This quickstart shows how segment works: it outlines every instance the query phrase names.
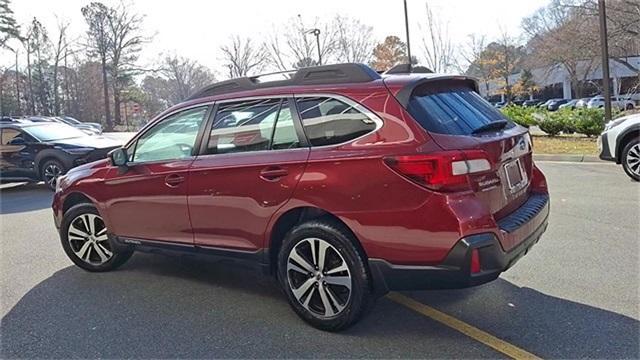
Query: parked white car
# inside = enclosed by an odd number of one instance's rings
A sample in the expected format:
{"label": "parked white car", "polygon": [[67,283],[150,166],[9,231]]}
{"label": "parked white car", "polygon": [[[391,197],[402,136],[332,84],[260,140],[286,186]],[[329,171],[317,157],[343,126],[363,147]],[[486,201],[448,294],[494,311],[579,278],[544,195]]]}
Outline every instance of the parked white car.
{"label": "parked white car", "polygon": [[592,99],[590,98],[582,98],[578,100],[575,105],[575,108],[586,108],[588,104],[588,102]]}
{"label": "parked white car", "polygon": [[610,161],[614,161],[618,164],[622,164],[625,172],[635,181],[640,181],[640,113],[629,115],[611,121],[605,125],[605,130],[598,139],[598,147],[601,159]]}
{"label": "parked white car", "polygon": [[[620,110],[629,110],[635,108],[635,102],[632,100],[620,97],[621,96],[615,96],[611,98],[611,104],[612,108],[616,108]],[[592,98],[589,101],[587,105],[588,108],[600,108],[604,107],[604,96],[597,96]]]}

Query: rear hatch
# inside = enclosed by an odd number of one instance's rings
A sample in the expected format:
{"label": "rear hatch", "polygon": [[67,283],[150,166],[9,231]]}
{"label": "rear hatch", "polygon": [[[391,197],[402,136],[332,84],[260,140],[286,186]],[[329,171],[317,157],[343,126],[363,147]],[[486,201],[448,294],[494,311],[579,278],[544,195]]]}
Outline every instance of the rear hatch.
{"label": "rear hatch", "polygon": [[517,209],[527,200],[528,196],[533,165],[532,158],[531,140],[527,129],[510,121],[498,110],[480,96],[474,89],[474,84],[468,80],[454,79],[443,79],[429,82],[415,88],[408,99],[406,107],[408,111],[420,126],[427,130],[435,142],[445,150],[460,150],[465,154],[483,154],[489,160],[490,169],[468,174],[471,187],[476,195],[490,210],[497,221]]}

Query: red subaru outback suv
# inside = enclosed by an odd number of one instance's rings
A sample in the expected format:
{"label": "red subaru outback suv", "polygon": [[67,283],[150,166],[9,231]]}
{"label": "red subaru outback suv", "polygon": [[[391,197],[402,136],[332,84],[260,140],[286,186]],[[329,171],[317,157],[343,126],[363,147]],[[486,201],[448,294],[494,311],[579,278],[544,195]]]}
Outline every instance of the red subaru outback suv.
{"label": "red subaru outback suv", "polygon": [[246,261],[276,276],[296,314],[312,325],[325,330],[339,330],[356,322],[375,298],[391,290],[460,288],[482,284],[497,278],[536,243],[548,225],[549,201],[545,177],[532,161],[531,141],[526,129],[511,122],[478,95],[476,82],[468,77],[430,74],[379,74],[363,64],[340,64],[300,69],[285,80],[264,82],[261,77],[241,78],[213,84],[156,117],[122,148],[111,151],[109,159],[77,167],[59,179],[52,208],[65,252],[76,265],[88,271],[109,271],[125,263],[135,251],[186,253]]}

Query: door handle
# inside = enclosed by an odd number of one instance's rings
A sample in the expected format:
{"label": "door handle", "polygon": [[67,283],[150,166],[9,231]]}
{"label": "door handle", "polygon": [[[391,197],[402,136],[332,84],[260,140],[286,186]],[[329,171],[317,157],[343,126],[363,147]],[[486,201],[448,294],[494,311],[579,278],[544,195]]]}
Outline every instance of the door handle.
{"label": "door handle", "polygon": [[185,178],[182,176],[178,174],[171,174],[165,177],[165,184],[170,187],[176,187],[183,182],[184,182]]}
{"label": "door handle", "polygon": [[260,178],[267,181],[276,181],[285,176],[288,175],[288,171],[286,169],[279,167],[270,167],[263,169],[260,173]]}

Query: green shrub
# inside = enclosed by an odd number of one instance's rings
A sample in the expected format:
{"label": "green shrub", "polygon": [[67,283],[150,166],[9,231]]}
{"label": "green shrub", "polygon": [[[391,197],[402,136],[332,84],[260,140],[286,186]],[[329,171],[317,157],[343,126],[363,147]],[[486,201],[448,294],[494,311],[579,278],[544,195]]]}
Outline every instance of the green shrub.
{"label": "green shrub", "polygon": [[564,134],[572,134],[576,132],[576,113],[574,110],[567,108],[557,110],[556,112],[551,113],[551,118],[555,121],[561,124],[562,130],[560,131]]}
{"label": "green shrub", "polygon": [[576,116],[575,127],[576,131],[589,137],[596,136],[600,134],[604,129],[605,124],[604,117],[604,109],[587,109],[583,108],[576,111]]}
{"label": "green shrub", "polygon": [[540,129],[549,135],[553,136],[557,135],[564,130],[565,126],[562,122],[557,120],[550,116],[546,116],[544,120],[537,122]]}
{"label": "green shrub", "polygon": [[538,124],[534,116],[535,111],[539,109],[532,107],[525,107],[514,105],[509,105],[500,109],[503,114],[510,119],[520,125],[527,127]]}

